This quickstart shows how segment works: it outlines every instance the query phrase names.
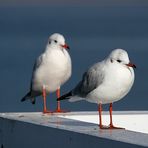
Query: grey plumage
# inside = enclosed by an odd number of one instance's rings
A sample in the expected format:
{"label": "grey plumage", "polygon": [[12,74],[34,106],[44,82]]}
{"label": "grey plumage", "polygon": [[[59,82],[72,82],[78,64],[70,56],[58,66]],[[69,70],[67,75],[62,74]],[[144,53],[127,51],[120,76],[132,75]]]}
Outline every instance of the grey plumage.
{"label": "grey plumage", "polygon": [[43,54],[41,54],[36,60],[33,67],[33,74],[38,67],[39,67],[42,62],[43,58]]}
{"label": "grey plumage", "polygon": [[[82,81],[80,81],[80,83],[76,86],[72,92],[74,95],[81,94],[81,97],[84,97],[90,92],[99,86],[102,82],[104,78],[103,74],[104,74],[103,72],[98,70],[102,65],[99,64],[101,63],[98,63],[96,64],[89,69],[88,71],[83,74]],[[96,78],[97,76],[97,80]]]}
{"label": "grey plumage", "polygon": [[[30,86],[30,90],[21,100],[21,102],[23,102],[30,99],[32,104],[35,104],[35,97],[39,96],[43,93],[39,91],[33,91],[32,88],[33,81],[32,81],[31,82]],[[32,76],[31,80],[32,80],[33,80],[33,76],[36,70],[40,65],[42,60],[42,54],[40,57],[36,59],[35,63],[34,63]]]}
{"label": "grey plumage", "polygon": [[78,95],[80,97],[85,98],[87,94],[98,87],[100,85],[101,85],[104,79],[104,75],[103,68],[101,68],[102,71],[98,70],[101,69],[99,68],[103,66],[101,65],[103,64],[97,63],[90,68],[83,74],[82,79],[73,90],[68,93],[64,95],[57,99],[60,100],[69,99],[69,97],[71,97],[73,95],[77,96]]}

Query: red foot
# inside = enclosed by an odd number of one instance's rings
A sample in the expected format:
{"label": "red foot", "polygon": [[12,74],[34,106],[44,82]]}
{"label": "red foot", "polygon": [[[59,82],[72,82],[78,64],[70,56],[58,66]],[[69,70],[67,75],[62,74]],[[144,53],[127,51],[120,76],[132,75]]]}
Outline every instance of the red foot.
{"label": "red foot", "polygon": [[99,125],[100,129],[124,129],[126,128],[116,127],[112,125],[107,126],[101,125]]}
{"label": "red foot", "polygon": [[118,127],[117,127],[113,125],[109,125],[109,129],[124,129],[126,128]]}
{"label": "red foot", "polygon": [[57,109],[52,113],[64,113],[69,112],[69,111],[58,109]]}
{"label": "red foot", "polygon": [[108,129],[108,126],[103,125],[99,125],[100,129]]}
{"label": "red foot", "polygon": [[43,114],[50,114],[54,112],[47,110],[43,110]]}

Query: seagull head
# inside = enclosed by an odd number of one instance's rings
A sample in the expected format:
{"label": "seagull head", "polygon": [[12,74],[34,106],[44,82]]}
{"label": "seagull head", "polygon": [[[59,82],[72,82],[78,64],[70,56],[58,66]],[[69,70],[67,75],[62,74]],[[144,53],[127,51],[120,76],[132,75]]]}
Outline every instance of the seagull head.
{"label": "seagull head", "polygon": [[136,68],[136,65],[130,62],[128,54],[125,50],[121,49],[116,49],[112,51],[109,56],[109,61],[110,59],[111,63],[114,63],[115,61],[115,63],[123,65],[129,68],[129,67]]}
{"label": "seagull head", "polygon": [[64,36],[58,33],[55,33],[53,34],[49,37],[48,44],[49,45],[53,46],[58,47],[61,49],[64,49],[62,48],[66,49],[70,49],[68,45],[65,43],[65,39]]}

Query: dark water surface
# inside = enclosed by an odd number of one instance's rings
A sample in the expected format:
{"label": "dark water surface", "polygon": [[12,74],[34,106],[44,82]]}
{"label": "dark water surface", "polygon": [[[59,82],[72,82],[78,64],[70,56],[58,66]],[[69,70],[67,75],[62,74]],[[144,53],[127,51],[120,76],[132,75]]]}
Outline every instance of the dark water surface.
{"label": "dark water surface", "polygon": [[[94,63],[101,60],[108,55],[111,50],[115,48],[122,48],[128,51],[131,61],[137,65],[137,69],[135,72],[136,78],[135,83],[130,93],[122,100],[114,104],[114,110],[148,110],[148,100],[147,96],[148,88],[148,45],[148,8],[140,6],[132,7],[125,6],[123,7],[42,7],[29,7],[24,7],[0,7],[0,84],[0,90],[1,94],[0,101],[0,112],[15,111],[42,111],[42,101],[41,97],[38,98],[34,106],[29,102],[20,103],[20,100],[29,89],[31,74],[35,58],[42,52],[43,52],[49,35],[55,32],[62,33],[65,37],[67,42],[71,48],[70,52],[73,63],[73,73],[70,79],[62,88],[62,94],[73,88],[81,78],[82,75],[85,70]],[[67,100],[62,103],[63,108],[70,110],[96,110],[98,106],[84,101],[73,103],[69,103]],[[56,105],[56,98],[55,94],[50,94],[48,97],[48,107],[51,109],[55,109]],[[105,105],[106,110],[108,106]]]}

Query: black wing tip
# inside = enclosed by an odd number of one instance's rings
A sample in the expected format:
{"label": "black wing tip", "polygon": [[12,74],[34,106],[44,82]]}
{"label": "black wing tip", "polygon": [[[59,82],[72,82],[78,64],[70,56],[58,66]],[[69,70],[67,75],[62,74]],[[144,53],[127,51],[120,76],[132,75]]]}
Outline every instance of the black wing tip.
{"label": "black wing tip", "polygon": [[65,100],[69,98],[67,98],[62,96],[59,98],[57,98],[57,101]]}
{"label": "black wing tip", "polygon": [[58,98],[57,97],[57,101],[59,101],[69,99],[70,96],[72,96],[72,91],[70,91],[70,92]]}
{"label": "black wing tip", "polygon": [[35,101],[33,101],[32,103],[34,106],[35,102]]}
{"label": "black wing tip", "polygon": [[23,98],[19,101],[24,102],[26,100]]}
{"label": "black wing tip", "polygon": [[26,100],[26,96],[24,97],[19,101],[24,102]]}
{"label": "black wing tip", "polygon": [[[21,102],[23,102],[31,98],[31,92],[28,92],[21,100]],[[32,101],[34,101],[33,99]]]}

